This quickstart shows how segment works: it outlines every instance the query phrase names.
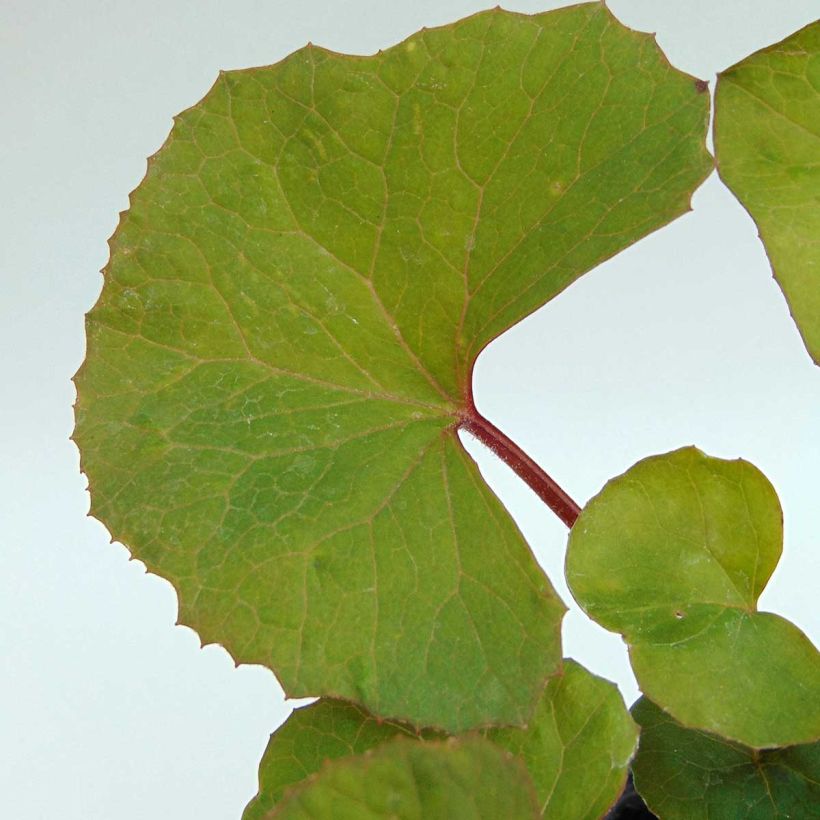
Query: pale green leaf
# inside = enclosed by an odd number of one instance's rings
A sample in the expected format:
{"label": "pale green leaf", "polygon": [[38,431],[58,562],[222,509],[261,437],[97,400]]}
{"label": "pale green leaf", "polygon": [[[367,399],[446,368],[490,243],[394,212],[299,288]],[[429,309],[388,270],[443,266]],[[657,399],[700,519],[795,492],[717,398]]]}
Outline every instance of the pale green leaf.
{"label": "pale green leaf", "polygon": [[[551,679],[526,729],[484,729],[485,736],[524,760],[534,782],[541,816],[553,820],[579,820],[599,818],[614,801],[624,786],[629,763],[637,743],[637,731],[615,686],[593,675],[574,661],[566,660],[562,672]],[[272,736],[259,768],[259,791],[244,813],[243,820],[259,820],[280,800],[286,788],[319,770],[324,760],[362,753],[398,735],[415,738],[419,735],[408,725],[377,720],[355,705],[333,700],[323,700],[297,711]]]}
{"label": "pale green leaf", "polygon": [[775,818],[791,818],[801,820],[820,817],[820,742],[776,749],[755,750],[704,732],[685,728],[646,698],[641,698],[631,709],[641,728],[640,746],[633,767],[636,788],[651,809],[664,820],[771,820]]}
{"label": "pale green leaf", "polygon": [[532,785],[523,764],[505,751],[483,739],[475,738],[418,743],[398,738],[364,755],[333,761],[286,795],[282,801],[263,817],[269,820],[387,820],[534,820],[538,815]]}
{"label": "pale green leaf", "polygon": [[756,612],[756,602],[776,565],[782,549],[782,514],[775,491],[763,474],[749,463],[712,458],[691,447],[641,461],[613,480],[586,506],[571,532],[566,564],[569,587],[584,610],[604,627],[624,634],[641,691],[685,725],[714,732],[756,748],[803,743],[820,738],[820,654],[796,626],[774,614]]}
{"label": "pale green leaf", "polygon": [[820,22],[815,22],[780,42],[757,52],[719,75],[716,90],[714,136],[719,175],[750,213],[757,225],[776,277],[810,354],[816,363],[820,363]]}
{"label": "pale green leaf", "polygon": [[272,67],[223,73],[202,102],[180,115],[116,230],[101,298],[87,319],[88,356],[78,376],[77,437],[91,490],[93,513],[153,571],[171,580],[179,594],[181,621],[229,650],[237,661],[270,665],[289,695],[335,695],[362,703],[373,713],[456,731],[486,723],[524,724],[559,661],[561,604],[515,527],[462,448],[455,431],[472,410],[468,382],[474,358],[489,340],[554,296],[584,272],[686,210],[691,192],[711,167],[703,142],[709,101],[700,84],[670,67],[650,36],[624,29],[598,2],[530,17],[496,10],[417,35],[374,57],[351,57],[308,46]]}

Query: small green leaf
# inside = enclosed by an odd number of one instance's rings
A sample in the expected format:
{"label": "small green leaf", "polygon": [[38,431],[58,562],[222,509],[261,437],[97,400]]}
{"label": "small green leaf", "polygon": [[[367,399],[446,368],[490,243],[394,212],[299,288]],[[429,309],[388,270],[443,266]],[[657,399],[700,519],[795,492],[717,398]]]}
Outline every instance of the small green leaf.
{"label": "small green leaf", "polygon": [[[526,729],[485,729],[484,736],[523,759],[534,781],[541,817],[557,820],[579,820],[599,818],[619,795],[626,779],[628,765],[637,745],[637,730],[615,686],[593,675],[574,661],[566,660],[562,673],[551,678]],[[415,739],[420,736],[407,724],[379,721],[353,704],[330,700],[323,700],[296,711],[271,737],[259,769],[259,792],[246,809],[242,820],[259,820],[280,800],[286,788],[319,770],[324,760],[362,753],[398,735]],[[436,736],[428,732],[422,736],[428,740]]]}
{"label": "small green leaf", "polygon": [[646,698],[641,698],[631,710],[641,727],[640,746],[633,767],[636,788],[650,808],[664,820],[770,820],[774,818],[793,818],[803,820],[820,817],[820,742],[775,749],[755,750],[700,731],[685,728]]}
{"label": "small green leaf", "polygon": [[715,150],[720,176],[754,218],[775,274],[808,350],[816,364],[820,362],[820,176],[820,22],[815,22],[780,42],[757,52],[718,75],[715,106]]}
{"label": "small green leaf", "polygon": [[269,820],[426,820],[534,820],[538,816],[532,784],[522,763],[506,752],[483,739],[475,737],[461,740],[452,739],[437,743],[418,743],[398,738],[362,756],[345,758],[328,763],[322,770],[285,795],[284,799],[263,818]]}
{"label": "small green leaf", "polygon": [[711,167],[704,145],[709,100],[693,79],[671,68],[650,36],[624,29],[598,2],[530,17],[496,10],[417,35],[373,57],[351,57],[308,46],[274,66],[223,73],[203,101],[179,116],[113,236],[103,292],[87,321],[88,355],[77,379],[76,438],[91,488],[92,513],[151,570],[171,580],[179,593],[180,621],[229,649],[236,661],[269,665],[289,695],[333,695],[361,703],[375,714],[456,731],[489,723],[523,725],[560,659],[560,622],[564,609],[515,526],[459,443],[457,429],[474,410],[469,394],[472,362],[487,342],[560,292],[586,271],[688,209],[690,195]]}
{"label": "small green leaf", "polygon": [[820,654],[797,627],[777,615],[756,612],[756,602],[778,561],[782,547],[782,515],[776,493],[764,475],[748,462],[714,459],[691,447],[641,461],[612,481],[586,506],[571,532],[566,564],[569,587],[584,610],[604,627],[624,634],[641,691],[685,725],[717,733],[755,748],[791,745],[820,738]]}

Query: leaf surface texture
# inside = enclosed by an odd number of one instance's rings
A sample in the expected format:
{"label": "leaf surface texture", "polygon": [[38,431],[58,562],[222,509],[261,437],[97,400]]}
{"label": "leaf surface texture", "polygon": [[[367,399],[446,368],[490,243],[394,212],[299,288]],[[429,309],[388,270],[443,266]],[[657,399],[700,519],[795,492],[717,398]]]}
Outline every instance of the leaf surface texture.
{"label": "leaf surface texture", "polygon": [[361,703],[375,714],[456,731],[491,723],[523,725],[559,662],[562,605],[511,520],[462,448],[455,431],[467,411],[471,366],[484,345],[602,261],[683,212],[711,164],[703,144],[709,97],[668,64],[650,36],[624,29],[600,3],[531,16],[492,10],[416,36],[373,57],[351,57],[308,46],[274,66],[223,73],[203,101],[177,117],[168,141],[153,159],[113,238],[102,295],[87,320],[88,355],[78,375],[77,439],[92,493],[92,513],[151,570],[171,580],[179,594],[181,622],[228,649],[236,661],[272,667],[288,694],[337,696]]}
{"label": "leaf surface texture", "polygon": [[606,628],[624,634],[641,691],[686,726],[707,730],[755,748],[792,745],[820,738],[820,653],[796,626],[779,616],[756,610],[757,600],[778,562],[782,548],[782,513],[776,493],[764,475],[747,461],[714,459],[691,447],[642,460],[621,476],[611,480],[585,508],[571,531],[566,563],[568,584],[584,611]]}
{"label": "leaf surface texture", "polygon": [[[484,729],[483,735],[523,760],[534,782],[540,817],[556,820],[595,820],[604,814],[623,788],[630,760],[637,746],[637,731],[615,686],[593,675],[574,661],[566,660],[562,672],[550,680],[526,729]],[[419,735],[410,725],[377,720],[357,706],[335,700],[323,700],[295,712],[272,736],[259,768],[260,791],[247,807],[242,820],[262,820],[290,786],[318,771],[325,760],[361,754],[397,736],[416,739],[434,739],[438,736],[429,732]]]}
{"label": "leaf surface texture", "polygon": [[398,738],[365,755],[332,761],[317,774],[294,789],[266,816],[266,820],[494,820],[501,818],[512,820],[535,820],[538,815],[531,783],[523,765],[510,754],[480,738],[447,741],[439,743],[416,743]]}
{"label": "leaf surface texture", "polygon": [[641,698],[631,710],[641,727],[640,749],[633,765],[636,787],[651,809],[665,820],[769,820],[773,818],[820,818],[820,742],[775,749],[754,750],[698,730],[686,729],[646,698]]}
{"label": "leaf surface texture", "polygon": [[715,149],[720,176],[747,209],[757,225],[776,278],[785,295],[794,320],[815,363],[820,363],[820,20],[781,41],[750,56],[719,75],[715,101]]}

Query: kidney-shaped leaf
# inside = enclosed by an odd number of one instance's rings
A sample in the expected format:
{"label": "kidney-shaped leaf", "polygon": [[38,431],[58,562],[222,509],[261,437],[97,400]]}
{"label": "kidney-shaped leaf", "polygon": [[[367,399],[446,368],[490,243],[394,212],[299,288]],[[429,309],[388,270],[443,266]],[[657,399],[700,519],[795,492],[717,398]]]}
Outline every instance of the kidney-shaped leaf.
{"label": "kidney-shaped leaf", "polygon": [[[593,675],[574,661],[566,660],[561,673],[550,680],[526,729],[484,729],[485,736],[524,760],[534,783],[541,817],[565,820],[592,820],[601,816],[617,797],[623,787],[629,763],[637,743],[637,731],[615,686]],[[436,737],[429,732],[419,736],[410,725],[377,720],[357,706],[337,700],[323,700],[297,711],[272,735],[259,768],[259,791],[246,809],[242,820],[260,820],[282,797],[288,787],[318,771],[325,760],[362,753],[398,735],[415,739]]]}
{"label": "kidney-shaped leaf", "polygon": [[709,101],[700,84],[670,67],[650,37],[624,28],[599,3],[532,16],[493,11],[417,35],[374,57],[351,57],[308,46],[272,67],[223,73],[203,101],[179,116],[113,236],[103,292],[87,321],[88,356],[79,374],[76,433],[92,494],[92,513],[149,568],[172,581],[180,596],[180,621],[227,648],[237,661],[269,665],[290,695],[336,695],[362,703],[375,713],[454,731],[490,722],[522,724],[560,661],[559,625],[563,608],[516,528],[460,445],[455,431],[476,413],[468,394],[472,362],[486,342],[564,289],[579,275],[687,209],[690,194],[710,167],[703,143]]}
{"label": "kidney-shaped leaf", "polygon": [[820,742],[775,749],[755,750],[698,730],[686,729],[646,698],[641,698],[631,710],[641,727],[640,747],[633,768],[636,788],[651,809],[664,820],[770,820],[774,818],[820,818]]}
{"label": "kidney-shaped leaf", "polygon": [[750,213],[757,225],[777,279],[812,358],[820,365],[820,161],[820,20],[785,39],[750,56],[718,75],[715,105],[715,149],[720,176]]}
{"label": "kidney-shaped leaf", "polygon": [[399,820],[534,820],[538,816],[532,784],[522,763],[507,752],[481,738],[474,737],[467,739],[417,743],[398,738],[364,755],[332,761],[320,771],[289,792],[264,818],[269,820]]}
{"label": "kidney-shaped leaf", "polygon": [[820,654],[796,626],[774,614],[756,612],[756,603],[779,558],[782,547],[782,514],[775,491],[762,473],[749,463],[712,458],[691,447],[641,461],[613,480],[586,506],[570,534],[566,565],[568,582],[575,598],[589,615],[607,628],[622,633],[630,647],[632,665],[643,693],[685,725],[710,731],[757,748],[805,743],[820,737]]}

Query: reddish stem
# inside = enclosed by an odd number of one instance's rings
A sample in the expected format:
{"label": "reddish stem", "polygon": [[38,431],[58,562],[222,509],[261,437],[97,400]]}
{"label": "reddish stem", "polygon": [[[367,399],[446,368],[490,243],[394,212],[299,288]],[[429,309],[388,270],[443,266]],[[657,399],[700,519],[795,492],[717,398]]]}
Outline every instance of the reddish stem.
{"label": "reddish stem", "polygon": [[476,410],[472,397],[468,396],[467,408],[462,412],[460,428],[465,430],[479,440],[507,464],[549,507],[570,529],[574,525],[581,511],[577,503],[534,461],[510,439]]}

